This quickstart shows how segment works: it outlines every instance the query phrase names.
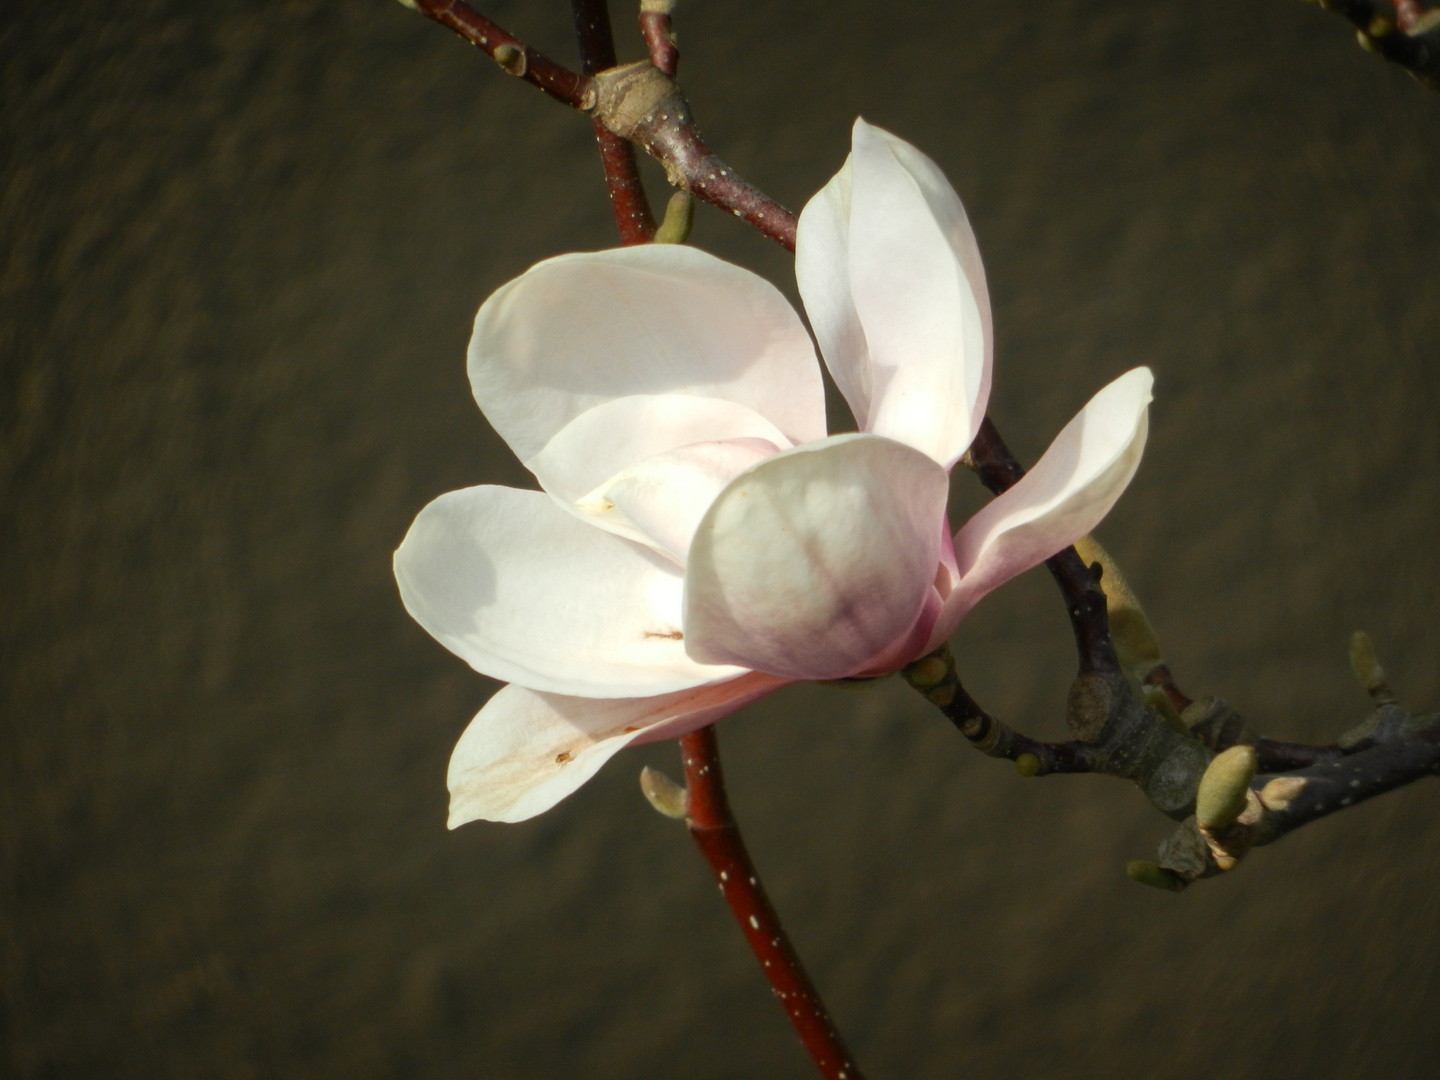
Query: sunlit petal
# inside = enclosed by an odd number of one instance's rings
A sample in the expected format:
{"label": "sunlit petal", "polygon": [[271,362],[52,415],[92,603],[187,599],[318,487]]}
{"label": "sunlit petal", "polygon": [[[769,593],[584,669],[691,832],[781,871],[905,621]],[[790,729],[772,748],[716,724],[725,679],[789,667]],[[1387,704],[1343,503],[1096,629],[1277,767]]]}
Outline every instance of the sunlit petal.
{"label": "sunlit petal", "polygon": [[476,487],[443,495],[421,511],[395,556],[395,573],[407,611],[435,638],[481,673],[541,690],[598,697],[627,697],[666,693],[734,677],[744,669],[695,663],[685,651],[681,612],[683,578],[680,570],[661,555],[584,523],[545,494],[498,487]]}
{"label": "sunlit petal", "polygon": [[935,164],[910,144],[861,120],[856,122],[847,166],[804,209],[797,234],[797,280],[825,359],[863,430],[908,443],[949,468],[968,446],[984,414],[989,391],[992,338],[988,293],[974,235],[958,196]]}
{"label": "sunlit petal", "polygon": [[1146,439],[1153,378],[1148,368],[1133,369],[1104,388],[1072,419],[1026,476],[976,514],[954,538],[961,579],[948,606],[962,615],[988,592],[1068,546],[1095,527],[1119,498],[1138,467]]}
{"label": "sunlit petal", "polygon": [[643,245],[591,253],[563,255],[541,263],[496,291],[478,311],[469,351],[469,374],[475,398],[494,427],[524,462],[537,454],[576,416],[604,402],[633,395],[680,394],[729,400],[760,413],[795,443],[825,436],[823,391],[813,347],[797,315],[776,288],[754,274],[686,245]]}

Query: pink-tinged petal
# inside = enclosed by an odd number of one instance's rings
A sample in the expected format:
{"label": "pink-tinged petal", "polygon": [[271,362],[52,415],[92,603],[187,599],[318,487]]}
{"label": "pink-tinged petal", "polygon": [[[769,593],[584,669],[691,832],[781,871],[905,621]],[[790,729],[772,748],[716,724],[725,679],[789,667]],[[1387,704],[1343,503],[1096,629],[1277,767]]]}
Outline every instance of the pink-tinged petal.
{"label": "pink-tinged petal", "polygon": [[538,453],[524,461],[546,490],[567,503],[579,501],[617,474],[646,460],[690,444],[756,438],[786,449],[792,444],[776,426],[754,410],[729,400],[676,394],[618,397],[583,412],[558,432]]}
{"label": "pink-tinged petal", "polygon": [[832,679],[859,673],[912,629],[932,589],[939,558],[939,521],[943,518],[948,486],[945,470],[926,455],[892,440],[861,434],[836,437],[783,452],[743,472],[716,499],[694,536],[686,568],[685,615],[686,648],[700,662],[736,664],[795,679]]}
{"label": "pink-tinged petal", "polygon": [[680,394],[729,400],[762,414],[795,443],[825,436],[823,387],[810,340],[795,312],[775,288],[752,273],[686,245],[643,245],[599,252],[563,255],[540,263],[493,294],[478,311],[469,351],[469,373],[474,396],[490,422],[523,461],[532,458],[577,415],[612,399],[634,395]]}
{"label": "pink-tinged petal", "polygon": [[911,145],[861,120],[856,122],[848,165],[804,211],[797,237],[797,280],[824,356],[865,431],[908,443],[949,468],[967,448],[984,414],[989,391],[992,338],[988,293],[974,235],[958,196],[935,164]]}
{"label": "pink-tinged petal", "polygon": [[735,477],[753,465],[780,452],[780,446],[759,438],[700,443],[654,456],[624,470],[574,505],[585,519],[619,535],[650,545],[683,567],[697,527],[713,501]]}
{"label": "pink-tinged petal", "polygon": [[786,681],[753,673],[722,683],[653,698],[597,699],[538,692],[514,685],[502,688],[480,711],[461,736],[450,761],[447,780],[451,795],[448,825],[452,829],[476,819],[516,823],[548,810],[591,778],[607,760],[625,746],[685,734],[714,721],[779,688]]}
{"label": "pink-tinged petal", "polygon": [[662,555],[586,524],[543,493],[486,486],[447,493],[422,509],[395,555],[395,573],[407,611],[435,638],[481,673],[544,691],[610,698],[668,693],[735,677],[743,668],[698,664],[687,655],[682,637],[682,573]]}
{"label": "pink-tinged petal", "polygon": [[961,577],[958,565],[948,517],[942,522],[941,557],[934,584],[940,608],[926,642],[911,659],[917,659],[927,655],[949,639],[957,629],[965,613],[951,599],[960,584]]}
{"label": "pink-tinged petal", "polygon": [[1098,525],[1123,492],[1138,467],[1146,439],[1153,375],[1143,366],[1126,373],[1101,390],[1059,434],[1033,469],[1020,481],[981,510],[956,534],[955,549],[961,580],[950,599],[942,621],[963,616],[985,594],[1075,542]]}

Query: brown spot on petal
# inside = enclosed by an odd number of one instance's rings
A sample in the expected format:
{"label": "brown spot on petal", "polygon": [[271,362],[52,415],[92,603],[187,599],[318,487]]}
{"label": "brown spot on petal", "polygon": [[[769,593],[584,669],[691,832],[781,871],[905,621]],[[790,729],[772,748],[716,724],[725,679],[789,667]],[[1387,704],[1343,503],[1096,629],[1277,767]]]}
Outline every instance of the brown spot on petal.
{"label": "brown spot on petal", "polygon": [[622,733],[632,733],[641,729],[637,726],[628,726],[624,728]]}
{"label": "brown spot on petal", "polygon": [[677,640],[683,640],[683,632],[679,630],[673,630],[666,632],[652,631],[645,634],[645,638],[650,639],[654,638],[658,639]]}
{"label": "brown spot on petal", "polygon": [[562,765],[572,761],[572,756],[570,752],[564,751],[557,755],[555,759],[556,763]]}

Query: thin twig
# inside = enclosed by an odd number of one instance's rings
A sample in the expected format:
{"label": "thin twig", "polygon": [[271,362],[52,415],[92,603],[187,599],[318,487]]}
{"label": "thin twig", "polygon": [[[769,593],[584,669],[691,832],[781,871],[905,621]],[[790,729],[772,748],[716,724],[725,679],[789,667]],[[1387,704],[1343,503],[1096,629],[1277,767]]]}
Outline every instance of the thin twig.
{"label": "thin twig", "polygon": [[1071,688],[1065,719],[1076,739],[1066,743],[1046,743],[1021,734],[985,712],[962,687],[949,644],[904,668],[904,678],[942,711],[975,746],[987,755],[1011,759],[1024,777],[1056,773],[1096,773],[1135,781],[1157,809],[1178,821],[1193,812],[1200,779],[1214,755],[1194,737],[1171,726],[1137,698],[1125,676],[1119,671],[1080,673]]}
{"label": "thin twig", "polygon": [[673,34],[672,19],[668,0],[642,0],[639,23],[652,64],[669,77],[675,77],[679,60],[679,50]]}
{"label": "thin twig", "polygon": [[409,0],[416,10],[457,34],[487,54],[508,73],[527,81],[555,99],[573,108],[580,109],[590,88],[590,79],[559,64],[524,43],[459,0]]}
{"label": "thin twig", "polygon": [[827,1080],[863,1080],[818,994],[805,971],[759,879],[729,805],[713,726],[707,726],[680,739],[689,798],[687,823],[690,833],[712,868],[718,884],[765,975],[821,1076]]}
{"label": "thin twig", "polygon": [[[648,243],[654,238],[656,224],[639,174],[633,144],[611,130],[597,117],[593,123],[617,229],[623,246]],[[617,58],[606,0],[572,0],[572,9],[582,60],[582,70],[587,77],[616,66]]]}

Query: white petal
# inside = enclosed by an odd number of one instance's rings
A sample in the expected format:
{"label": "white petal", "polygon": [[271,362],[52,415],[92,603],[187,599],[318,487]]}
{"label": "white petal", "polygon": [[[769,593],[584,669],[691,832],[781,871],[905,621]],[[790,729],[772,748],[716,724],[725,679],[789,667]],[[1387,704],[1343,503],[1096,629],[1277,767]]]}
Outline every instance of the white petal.
{"label": "white petal", "polygon": [[798,289],[827,367],[850,407],[861,430],[868,430],[872,392],[870,353],[851,291],[849,264],[851,184],[851,162],[849,157],[838,173],[805,205],[797,222],[795,269]]}
{"label": "white petal", "polygon": [[634,395],[611,400],[583,412],[558,432],[538,453],[524,461],[546,490],[567,502],[577,502],[619,473],[647,459],[691,444],[742,439],[760,439],[785,449],[792,444],[776,426],[754,410],[728,400],[677,394]]}
{"label": "white petal", "polygon": [[435,638],[481,673],[541,690],[598,697],[630,697],[665,693],[735,677],[744,669],[701,665],[688,658],[682,638],[681,608],[683,581],[680,571],[661,555],[585,524],[543,493],[485,486],[450,492],[423,508],[395,555],[395,573],[407,611]]}
{"label": "white petal", "polygon": [[475,717],[460,738],[451,759],[447,779],[451,795],[448,825],[452,829],[474,820],[521,822],[550,808],[588,781],[609,758],[627,745],[681,735],[712,722],[783,686],[786,681],[752,673],[723,683],[656,697],[621,699],[596,699],[537,692],[513,685],[502,688]]}
{"label": "white petal", "polygon": [[724,488],[744,470],[780,451],[780,447],[763,439],[739,439],[720,442],[698,443],[649,458],[619,473],[575,505],[585,518],[619,535],[647,544],[684,566],[695,531],[707,510]]}
{"label": "white petal", "polygon": [[1059,434],[1037,464],[1020,481],[981,510],[956,534],[955,547],[961,582],[952,595],[941,622],[969,610],[982,596],[1088,534],[1117,501],[1138,467],[1146,439],[1153,378],[1148,368],[1141,367],[1126,373],[1101,390]]}
{"label": "white petal", "polygon": [[727,399],[759,412],[795,443],[823,437],[825,430],[823,390],[812,344],[799,319],[778,290],[754,274],[686,245],[642,245],[621,249],[565,255],[542,262],[492,295],[478,312],[468,354],[471,386],[482,411],[523,461],[532,458],[575,417],[601,403],[629,395],[680,394]]}
{"label": "white petal", "polygon": [[859,672],[911,631],[933,587],[939,556],[939,523],[943,517],[948,487],[945,470],[925,455],[888,439],[861,434],[835,437],[780,453],[738,476],[715,501],[694,537],[686,570],[685,609],[686,646],[692,656],[707,663],[733,663],[796,679],[834,679]]}
{"label": "white petal", "polygon": [[848,164],[804,210],[797,234],[797,279],[822,352],[864,430],[910,444],[949,468],[968,446],[984,414],[989,391],[992,338],[988,293],[974,235],[958,197],[935,164],[911,145],[861,120],[856,122]]}

